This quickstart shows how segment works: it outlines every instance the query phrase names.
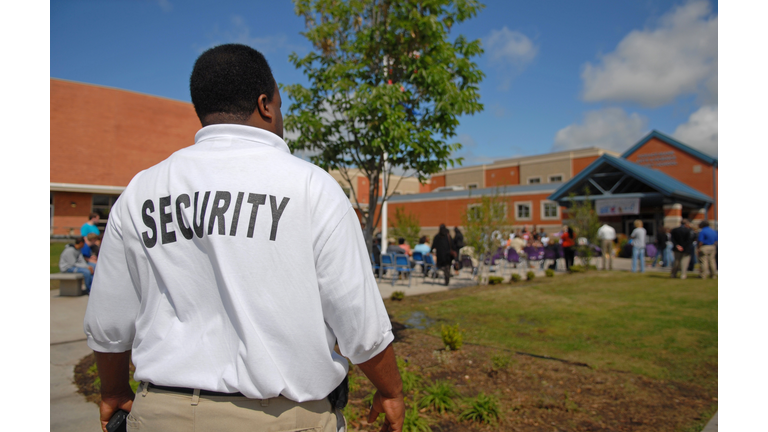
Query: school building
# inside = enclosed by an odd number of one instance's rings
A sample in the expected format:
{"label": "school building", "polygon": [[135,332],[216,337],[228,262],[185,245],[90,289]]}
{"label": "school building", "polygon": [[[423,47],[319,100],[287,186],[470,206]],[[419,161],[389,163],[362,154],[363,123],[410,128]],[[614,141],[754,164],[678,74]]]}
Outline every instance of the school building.
{"label": "school building", "polygon": [[[390,216],[399,208],[418,216],[424,234],[433,236],[440,224],[460,227],[462,215],[484,195],[497,194],[506,202],[508,221],[513,228],[529,225],[555,232],[566,220],[570,200],[593,199],[602,220],[615,226],[618,232],[628,232],[630,221],[642,218],[651,236],[658,225],[677,226],[683,217],[717,223],[717,160],[655,130],[621,155],[598,147],[500,160],[489,164],[452,169],[435,174],[425,186],[413,178],[392,177],[388,187],[393,194],[388,206]],[[135,174],[165,159],[177,150],[193,144],[200,123],[190,103],[112,88],[51,78],[50,187],[51,235],[61,236],[76,235],[91,211],[102,215],[102,230],[111,207]],[[355,195],[365,211],[369,211],[367,178],[353,169],[346,180],[337,172],[330,172],[353,203]]]}

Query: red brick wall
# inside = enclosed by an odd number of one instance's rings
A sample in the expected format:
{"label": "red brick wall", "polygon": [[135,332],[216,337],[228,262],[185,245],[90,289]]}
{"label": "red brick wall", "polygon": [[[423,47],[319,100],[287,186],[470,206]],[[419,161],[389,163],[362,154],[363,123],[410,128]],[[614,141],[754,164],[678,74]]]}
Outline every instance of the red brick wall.
{"label": "red brick wall", "polygon": [[[91,212],[92,194],[65,192],[54,192],[54,196],[53,200],[54,210],[53,234],[60,235],[68,235],[72,230],[75,235],[79,235],[79,231],[81,226],[88,221],[88,216]],[[73,202],[75,206],[72,206]]]}
{"label": "red brick wall", "polygon": [[[638,159],[644,154],[673,152],[675,165],[659,166],[648,166],[651,168],[656,169],[709,196],[714,197],[714,192],[712,165],[707,164],[706,162],[686,152],[679,150],[675,147],[657,138],[653,138],[644,145],[631,154],[626,159],[634,163],[638,163]],[[695,165],[701,165],[701,172],[695,174],[693,170]],[[716,214],[717,211],[715,202],[715,208],[710,210],[710,214]]]}
{"label": "red brick wall", "polygon": [[590,156],[588,157],[576,158],[572,159],[572,176],[575,176],[583,170],[593,162],[599,158],[599,156]]}
{"label": "red brick wall", "polygon": [[490,169],[486,169],[485,174],[485,181],[486,187],[513,185],[520,185],[519,177],[520,175],[518,166],[510,166],[512,167]]}
{"label": "red brick wall", "polygon": [[135,174],[163,160],[175,151],[194,143],[194,136],[201,126],[191,104],[122,90],[51,79],[50,84],[50,182],[118,186],[126,186]]}
{"label": "red brick wall", "polygon": [[437,175],[439,176],[434,176],[431,178],[430,191],[440,187],[444,187],[446,184],[446,176],[444,175]]}

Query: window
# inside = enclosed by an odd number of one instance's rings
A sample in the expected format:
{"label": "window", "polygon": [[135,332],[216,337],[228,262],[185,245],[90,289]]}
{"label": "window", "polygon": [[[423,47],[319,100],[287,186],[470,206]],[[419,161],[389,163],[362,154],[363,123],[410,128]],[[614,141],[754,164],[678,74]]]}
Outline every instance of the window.
{"label": "window", "polygon": [[563,181],[563,176],[561,175],[551,175],[553,176],[549,176],[549,182],[552,183],[558,183]]}
{"label": "window", "polygon": [[481,220],[485,217],[492,218],[495,220],[504,221],[507,219],[507,212],[508,208],[506,203],[497,202],[493,207],[493,215],[483,215],[482,212],[484,211],[483,204],[469,204],[467,208],[467,216],[469,220]]}
{"label": "window", "polygon": [[556,202],[548,201],[542,201],[542,219],[559,219],[559,207]]}
{"label": "window", "polygon": [[540,184],[541,182],[541,178],[539,177],[531,177],[529,178],[528,179],[528,184]]}
{"label": "window", "polygon": [[515,203],[515,220],[528,220],[532,219],[532,204],[529,200],[528,202],[519,202]]}
{"label": "window", "polygon": [[101,231],[103,233],[106,227],[106,220],[108,219],[111,209],[115,203],[119,196],[120,195],[110,195],[92,194],[92,212],[98,213],[100,216],[100,222],[96,225]]}
{"label": "window", "polygon": [[347,197],[347,198],[351,198],[351,189],[346,187],[342,187],[343,192],[344,192]]}
{"label": "window", "polygon": [[476,183],[469,183],[471,184],[467,184],[467,189],[476,189],[478,188],[478,184]]}

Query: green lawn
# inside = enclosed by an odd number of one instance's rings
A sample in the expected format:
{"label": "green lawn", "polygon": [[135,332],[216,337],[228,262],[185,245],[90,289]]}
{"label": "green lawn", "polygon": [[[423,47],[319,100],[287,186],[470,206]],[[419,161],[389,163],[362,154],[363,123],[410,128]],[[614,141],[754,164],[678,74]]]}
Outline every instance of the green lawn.
{"label": "green lawn", "polygon": [[50,242],[50,253],[51,257],[50,268],[50,273],[59,273],[59,258],[64,249],[68,243],[60,242]]}
{"label": "green lawn", "polygon": [[387,307],[394,321],[404,323],[417,310],[436,322],[425,331],[439,337],[441,323],[458,324],[465,332],[465,343],[474,343],[586,363],[593,367],[638,373],[652,378],[696,383],[710,388],[717,385],[717,281],[692,278],[686,280],[670,279],[667,274],[615,272],[592,272],[585,274],[562,275],[514,285],[469,288],[424,296],[408,297],[402,302],[387,301]]}

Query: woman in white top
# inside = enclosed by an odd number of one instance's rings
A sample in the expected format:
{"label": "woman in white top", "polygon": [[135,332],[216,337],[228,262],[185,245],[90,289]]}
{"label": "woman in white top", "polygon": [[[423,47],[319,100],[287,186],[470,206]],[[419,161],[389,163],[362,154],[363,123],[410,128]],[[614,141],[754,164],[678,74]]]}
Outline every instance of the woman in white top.
{"label": "woman in white top", "polygon": [[645,249],[646,231],[643,227],[643,224],[641,220],[635,220],[634,224],[635,228],[632,232],[630,236],[632,240],[633,251],[632,254],[632,272],[637,272],[637,264],[639,261],[640,271],[641,273],[645,271]]}

